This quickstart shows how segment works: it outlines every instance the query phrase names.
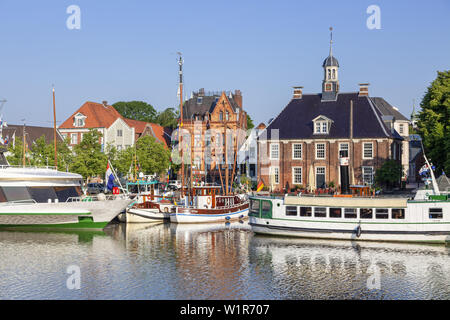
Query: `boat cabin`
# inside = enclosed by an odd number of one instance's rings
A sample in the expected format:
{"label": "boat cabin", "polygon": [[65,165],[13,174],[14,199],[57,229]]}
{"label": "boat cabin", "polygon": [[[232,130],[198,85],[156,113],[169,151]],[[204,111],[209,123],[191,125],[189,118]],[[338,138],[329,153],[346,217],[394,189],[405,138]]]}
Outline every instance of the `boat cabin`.
{"label": "boat cabin", "polygon": [[0,202],[25,203],[34,202],[38,203],[59,202],[66,202],[69,198],[82,196],[81,186],[82,182],[82,176],[77,174],[62,172],[53,169],[43,168],[24,168],[5,166],[0,167]]}

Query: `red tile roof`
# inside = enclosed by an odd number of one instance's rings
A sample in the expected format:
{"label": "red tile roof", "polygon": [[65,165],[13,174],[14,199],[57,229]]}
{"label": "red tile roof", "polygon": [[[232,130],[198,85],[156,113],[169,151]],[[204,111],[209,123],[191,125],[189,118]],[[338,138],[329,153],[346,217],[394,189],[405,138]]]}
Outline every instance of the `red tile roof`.
{"label": "red tile roof", "polygon": [[57,128],[62,129],[79,129],[80,127],[74,126],[74,116],[80,113],[86,116],[84,128],[108,128],[119,118],[123,119],[127,124],[129,126],[135,128],[135,138],[138,139],[145,132],[147,128],[151,128],[150,135],[153,136],[162,143],[167,149],[171,139],[165,133],[165,128],[157,124],[136,120],[124,118],[113,106],[105,105],[89,101],[84,104],[65,121]]}
{"label": "red tile roof", "polygon": [[80,128],[74,126],[74,118],[76,114],[80,113],[87,117],[85,121],[85,128],[108,128],[119,118],[123,118],[115,108],[111,106],[106,106],[100,103],[90,102],[89,101],[85,103],[74,113],[65,121],[59,126],[59,129]]}

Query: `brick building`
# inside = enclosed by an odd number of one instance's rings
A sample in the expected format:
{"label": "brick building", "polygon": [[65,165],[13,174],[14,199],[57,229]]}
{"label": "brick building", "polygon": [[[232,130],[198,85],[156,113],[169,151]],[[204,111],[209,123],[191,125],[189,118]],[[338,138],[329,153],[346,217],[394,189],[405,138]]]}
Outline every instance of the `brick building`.
{"label": "brick building", "polygon": [[[236,176],[238,169],[236,166],[236,153],[244,139],[235,136],[237,129],[246,130],[247,124],[247,113],[243,110],[242,95],[239,89],[234,92],[209,92],[205,93],[205,89],[201,89],[197,92],[193,92],[190,98],[183,104],[183,127],[181,127],[189,133],[190,144],[194,147],[190,150],[193,161],[193,179],[200,181],[214,182],[221,183],[228,174],[229,177]],[[215,157],[217,152],[221,152],[225,157],[225,151],[224,147],[227,143],[228,171],[225,163],[221,167],[221,172],[219,172],[219,167]]]}
{"label": "brick building", "polygon": [[372,185],[374,181],[374,172],[388,159],[395,159],[401,163],[403,138],[396,130],[397,125],[392,107],[383,98],[370,98],[367,83],[360,84],[358,92],[340,93],[338,73],[339,67],[338,60],[333,56],[330,42],[330,53],[323,63],[324,75],[321,93],[311,94],[303,94],[303,87],[294,87],[294,94],[292,99],[259,137],[258,142],[258,177],[268,186],[275,190],[281,190],[298,185],[311,189],[324,188],[333,184],[343,192],[348,192],[350,185]]}

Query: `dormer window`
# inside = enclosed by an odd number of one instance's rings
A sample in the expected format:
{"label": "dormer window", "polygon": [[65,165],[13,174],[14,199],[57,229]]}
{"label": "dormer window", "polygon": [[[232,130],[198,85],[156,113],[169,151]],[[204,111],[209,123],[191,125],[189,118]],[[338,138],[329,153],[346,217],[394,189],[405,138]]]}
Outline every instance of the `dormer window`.
{"label": "dormer window", "polygon": [[314,134],[329,134],[330,128],[333,121],[330,119],[324,116],[320,116],[313,119],[314,129]]}
{"label": "dormer window", "polygon": [[85,126],[85,122],[86,116],[80,113],[78,113],[74,118],[74,126],[77,127],[83,127]]}
{"label": "dormer window", "polygon": [[197,100],[197,104],[201,104],[202,103],[203,97],[198,97]]}

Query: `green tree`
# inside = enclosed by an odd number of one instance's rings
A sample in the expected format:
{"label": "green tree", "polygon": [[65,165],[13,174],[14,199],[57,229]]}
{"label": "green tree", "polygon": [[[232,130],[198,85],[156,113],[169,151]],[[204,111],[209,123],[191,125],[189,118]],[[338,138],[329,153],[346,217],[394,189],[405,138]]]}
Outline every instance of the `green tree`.
{"label": "green tree", "polygon": [[134,160],[134,155],[135,151],[134,147],[130,147],[119,151],[113,146],[109,146],[107,149],[107,156],[110,161],[116,172],[119,176],[126,176],[129,171]]}
{"label": "green tree", "polygon": [[175,108],[168,108],[163,111],[159,113],[156,119],[157,123],[164,127],[176,128],[178,124],[179,112],[180,111],[173,109]]}
{"label": "green tree", "polygon": [[138,139],[136,147],[137,159],[141,171],[145,174],[164,174],[169,167],[170,163],[170,156],[171,154],[169,150],[164,148],[162,144],[156,141],[154,137],[149,136],[145,136]]}
{"label": "green tree", "polygon": [[421,110],[418,116],[419,118],[417,123],[418,131],[422,138],[426,154],[430,162],[432,161],[435,166],[437,172],[445,171],[450,173],[450,70],[437,73],[437,77],[428,88],[426,93],[421,103]]}
{"label": "green tree", "polygon": [[12,165],[22,165],[23,163],[23,143],[22,139],[16,139],[14,145],[13,143],[9,143],[8,148],[9,155],[6,157],[9,164]]}
{"label": "green tree", "polygon": [[81,142],[73,148],[75,155],[69,166],[70,171],[80,174],[85,178],[93,177],[98,175],[102,177],[105,173],[107,165],[107,158],[106,154],[102,152],[100,143],[101,133],[92,128],[89,132],[84,134]]}
{"label": "green tree", "polygon": [[401,179],[403,172],[403,167],[398,161],[394,160],[388,160],[375,172],[375,181],[377,185],[381,186],[385,186],[389,189],[393,187],[399,183]]}
{"label": "green tree", "polygon": [[155,122],[157,118],[157,112],[152,105],[142,101],[131,101],[127,102],[117,102],[112,105],[123,117],[130,119],[143,121],[150,122]]}
{"label": "green tree", "polygon": [[253,128],[254,128],[254,125],[253,121],[249,115],[247,113],[247,130],[249,130]]}

